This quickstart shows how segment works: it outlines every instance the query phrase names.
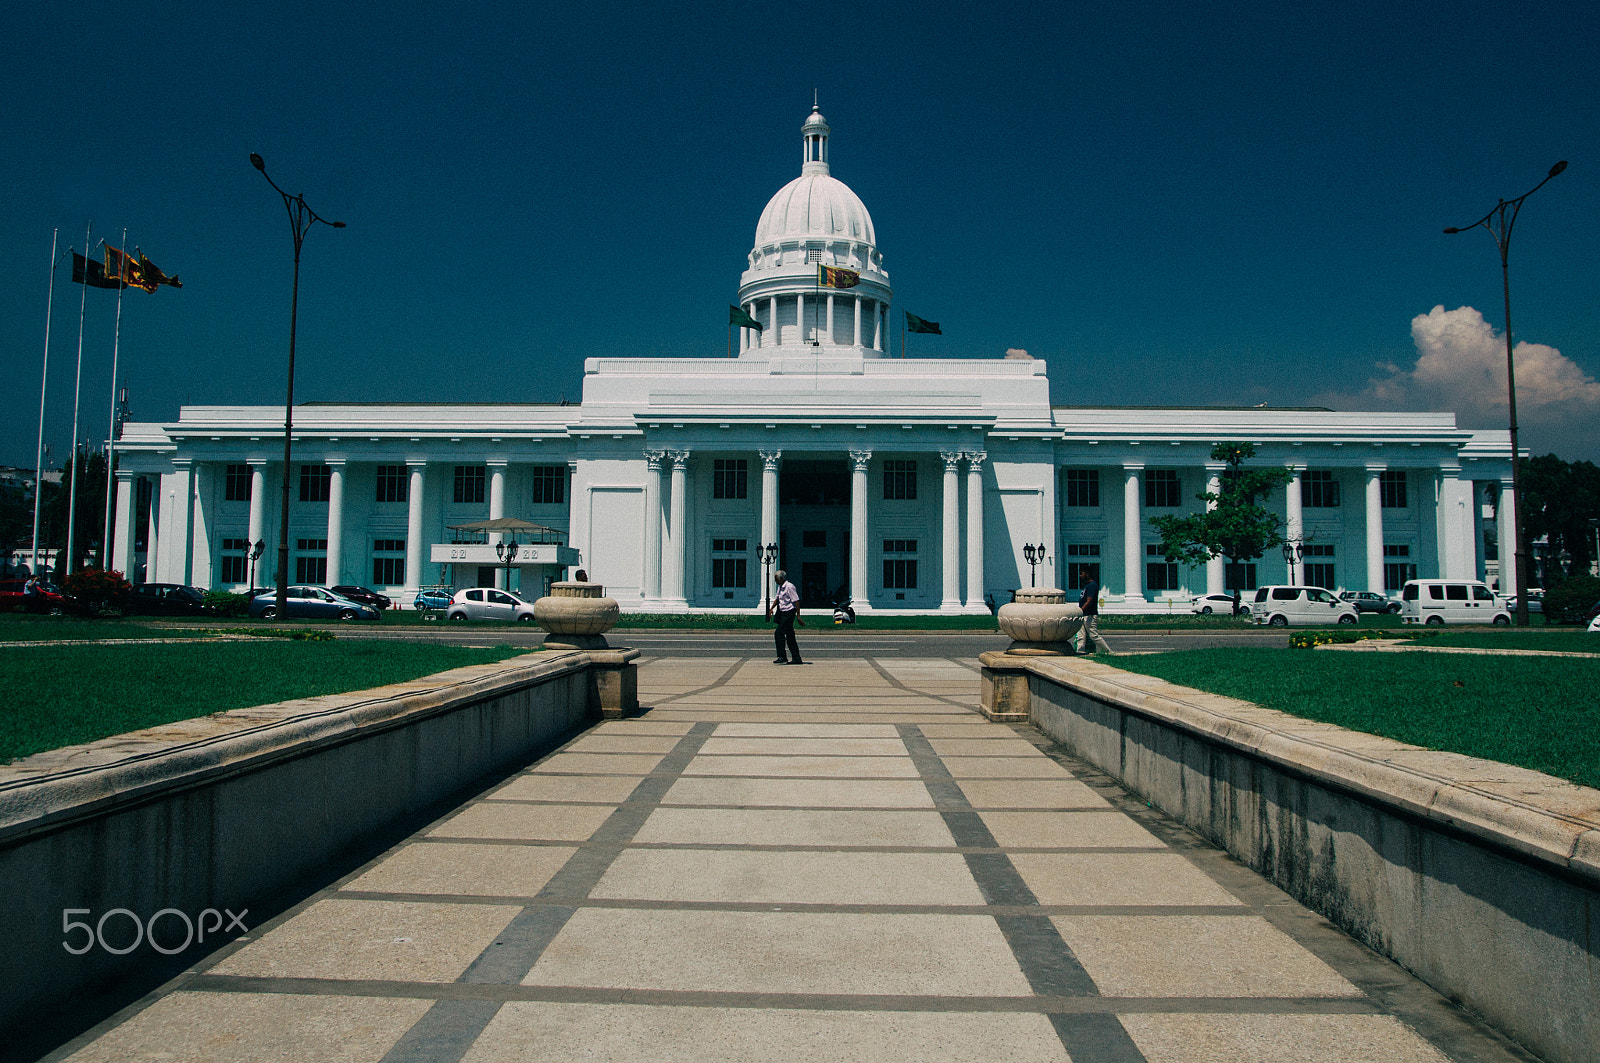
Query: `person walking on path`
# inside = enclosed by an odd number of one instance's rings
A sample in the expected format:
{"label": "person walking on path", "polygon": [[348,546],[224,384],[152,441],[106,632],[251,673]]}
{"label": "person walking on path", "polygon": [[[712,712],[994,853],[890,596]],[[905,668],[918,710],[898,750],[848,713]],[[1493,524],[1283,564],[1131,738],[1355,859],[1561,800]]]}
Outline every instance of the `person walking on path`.
{"label": "person walking on path", "polygon": [[798,613],[799,596],[793,585],[787,582],[785,570],[777,570],[773,576],[777,587],[774,606],[776,664],[803,664],[795,637],[794,628]]}
{"label": "person walking on path", "polygon": [[1096,651],[1111,654],[1111,649],[1098,632],[1098,601],[1100,586],[1091,569],[1085,568],[1080,574],[1083,585],[1079,604],[1083,619],[1080,653],[1088,654]]}

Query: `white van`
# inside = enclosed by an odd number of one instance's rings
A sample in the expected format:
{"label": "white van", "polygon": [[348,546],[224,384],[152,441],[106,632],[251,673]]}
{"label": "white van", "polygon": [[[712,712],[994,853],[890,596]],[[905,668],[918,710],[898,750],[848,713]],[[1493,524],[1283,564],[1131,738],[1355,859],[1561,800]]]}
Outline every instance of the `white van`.
{"label": "white van", "polygon": [[1505,602],[1494,595],[1484,583],[1476,581],[1431,579],[1406,581],[1402,591],[1401,616],[1403,623],[1432,625],[1453,624],[1483,624],[1510,625],[1511,617]]}
{"label": "white van", "polygon": [[1255,623],[1275,626],[1298,625],[1354,624],[1358,623],[1358,613],[1351,604],[1340,599],[1332,592],[1319,587],[1280,585],[1258,587],[1249,612]]}

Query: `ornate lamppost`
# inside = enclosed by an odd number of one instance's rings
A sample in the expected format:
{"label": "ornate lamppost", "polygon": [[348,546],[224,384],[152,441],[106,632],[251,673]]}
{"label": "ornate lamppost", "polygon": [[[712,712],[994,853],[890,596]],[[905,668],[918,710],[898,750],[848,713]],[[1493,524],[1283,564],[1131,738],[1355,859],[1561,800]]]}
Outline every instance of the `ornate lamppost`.
{"label": "ornate lamppost", "polygon": [[757,549],[758,558],[763,567],[763,582],[766,589],[765,606],[766,615],[770,617],[772,608],[771,597],[771,589],[772,585],[769,575],[770,568],[776,561],[778,554],[778,546],[775,541]]}
{"label": "ornate lamppost", "polygon": [[1289,568],[1289,583],[1296,586],[1298,582],[1295,577],[1295,566],[1303,561],[1304,551],[1304,542],[1286,540],[1282,544],[1282,554]]}
{"label": "ornate lamppost", "polygon": [[1038,566],[1045,558],[1045,544],[1024,543],[1023,548],[1024,557],[1030,566],[1030,587],[1036,587],[1036,571]]}
{"label": "ornate lamppost", "polygon": [[1495,241],[1501,257],[1505,320],[1504,327],[1508,378],[1509,422],[1513,500],[1512,553],[1513,581],[1517,596],[1516,622],[1518,626],[1528,627],[1527,584],[1529,568],[1523,524],[1524,502],[1520,486],[1520,466],[1509,286],[1508,252],[1512,229],[1524,200],[1565,169],[1568,164],[1564,159],[1553,165],[1544,179],[1523,195],[1509,201],[1503,199],[1482,218],[1468,226],[1443,229],[1448,235],[1483,226]]}
{"label": "ornate lamppost", "polygon": [[250,592],[253,597],[256,590],[256,563],[264,552],[265,548],[264,540],[258,540],[251,548],[248,556],[250,561]]}
{"label": "ornate lamppost", "polygon": [[250,161],[282,198],[290,220],[293,243],[294,262],[291,303],[291,317],[285,419],[282,492],[276,585],[277,617],[287,618],[292,417],[295,362],[298,286],[301,250],[305,235],[312,225],[319,222],[334,228],[346,227],[343,221],[328,221],[319,216],[306,204],[302,195],[290,195],[278,186],[266,172],[262,156],[251,152]]}
{"label": "ornate lamppost", "polygon": [[509,593],[510,589],[510,570],[518,554],[521,545],[514,537],[508,541],[499,542],[495,544],[495,550],[505,567],[504,587]]}

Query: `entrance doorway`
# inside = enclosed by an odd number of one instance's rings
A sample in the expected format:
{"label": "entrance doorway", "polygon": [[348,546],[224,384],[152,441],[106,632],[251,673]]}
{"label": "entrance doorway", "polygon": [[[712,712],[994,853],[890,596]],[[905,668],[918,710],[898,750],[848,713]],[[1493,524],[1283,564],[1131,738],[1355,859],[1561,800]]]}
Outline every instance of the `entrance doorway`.
{"label": "entrance doorway", "polygon": [[827,608],[840,594],[848,594],[850,497],[850,474],[847,461],[837,460],[785,460],[779,475],[779,499],[780,553],[779,566],[790,572],[805,608]]}

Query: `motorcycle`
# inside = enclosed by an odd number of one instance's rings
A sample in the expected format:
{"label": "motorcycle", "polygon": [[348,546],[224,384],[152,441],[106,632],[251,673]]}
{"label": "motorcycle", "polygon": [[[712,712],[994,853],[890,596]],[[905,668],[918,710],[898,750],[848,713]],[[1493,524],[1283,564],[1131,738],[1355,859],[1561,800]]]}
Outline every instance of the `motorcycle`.
{"label": "motorcycle", "polygon": [[833,622],[837,625],[856,623],[856,614],[848,597],[841,597],[833,603]]}

